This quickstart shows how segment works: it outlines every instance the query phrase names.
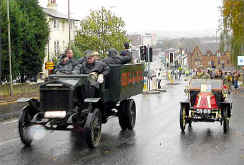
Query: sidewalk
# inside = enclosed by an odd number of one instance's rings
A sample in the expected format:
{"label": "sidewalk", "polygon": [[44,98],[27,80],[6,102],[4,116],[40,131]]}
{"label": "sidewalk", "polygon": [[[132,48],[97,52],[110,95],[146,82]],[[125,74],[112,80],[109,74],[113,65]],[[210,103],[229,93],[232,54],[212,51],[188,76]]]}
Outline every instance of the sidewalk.
{"label": "sidewalk", "polygon": [[39,98],[39,94],[37,93],[31,93],[33,94],[20,95],[12,97],[4,97],[0,98],[0,121],[6,120],[9,119],[18,117],[20,113],[21,108],[23,105],[24,104],[19,104],[15,101],[17,101],[17,99],[25,97],[28,98]]}
{"label": "sidewalk", "polygon": [[[20,98],[26,97],[27,98],[31,98],[35,97],[33,98],[39,97],[39,94],[37,93],[30,93],[28,94],[19,95],[13,96],[9,96],[1,97],[0,95],[0,105],[5,104],[13,103],[15,102]],[[1,108],[0,110],[1,112]]]}

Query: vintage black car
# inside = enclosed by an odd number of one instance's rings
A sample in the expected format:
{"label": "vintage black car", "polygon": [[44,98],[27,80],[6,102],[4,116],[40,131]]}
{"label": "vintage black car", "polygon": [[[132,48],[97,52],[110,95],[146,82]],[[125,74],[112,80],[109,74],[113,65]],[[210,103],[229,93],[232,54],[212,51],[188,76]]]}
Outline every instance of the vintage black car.
{"label": "vintage black car", "polygon": [[23,102],[29,103],[23,107],[19,120],[19,132],[21,140],[25,145],[30,146],[33,139],[29,136],[28,131],[30,126],[40,125],[49,130],[71,130],[77,127],[84,129],[87,135],[87,140],[88,146],[92,148],[97,146],[100,142],[101,134],[101,127],[102,123],[106,123],[109,117],[113,116],[117,116],[122,130],[129,129],[133,129],[136,121],[136,106],[135,101],[130,97],[142,93],[143,87],[143,82],[144,64],[128,64],[124,65],[113,65],[109,74],[102,84],[99,85],[97,98],[91,98],[87,97],[87,93],[88,93],[92,83],[94,83],[90,75],[50,75],[47,81],[40,86],[40,100],[34,99],[23,99],[18,101]]}

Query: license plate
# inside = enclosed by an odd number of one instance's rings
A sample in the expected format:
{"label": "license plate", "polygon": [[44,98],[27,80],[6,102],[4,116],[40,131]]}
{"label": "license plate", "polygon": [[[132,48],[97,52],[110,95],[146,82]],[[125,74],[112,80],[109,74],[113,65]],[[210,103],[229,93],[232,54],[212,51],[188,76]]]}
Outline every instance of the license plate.
{"label": "license plate", "polygon": [[66,111],[48,111],[44,113],[44,118],[64,118],[66,115]]}

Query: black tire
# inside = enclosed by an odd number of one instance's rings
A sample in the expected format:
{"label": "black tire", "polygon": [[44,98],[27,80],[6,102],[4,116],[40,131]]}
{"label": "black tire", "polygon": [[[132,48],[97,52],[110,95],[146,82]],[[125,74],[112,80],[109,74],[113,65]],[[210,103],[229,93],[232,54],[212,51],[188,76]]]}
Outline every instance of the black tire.
{"label": "black tire", "polygon": [[59,130],[64,130],[69,126],[67,125],[58,125],[56,129]]}
{"label": "black tire", "polygon": [[32,140],[30,136],[28,134],[28,127],[30,126],[30,122],[32,118],[30,114],[28,113],[28,109],[24,109],[21,113],[19,117],[19,121],[18,126],[20,138],[23,144],[27,146],[30,146],[32,142]]}
{"label": "black tire", "polygon": [[188,123],[190,128],[192,128],[192,120],[189,120]]}
{"label": "black tire", "polygon": [[228,115],[226,107],[224,110],[223,108],[223,129],[224,133],[227,133],[229,130],[229,120]]}
{"label": "black tire", "polygon": [[136,122],[136,105],[134,101],[135,100],[129,99],[124,101],[123,101],[120,106],[119,115],[119,123],[121,127],[122,130],[127,130],[125,129],[133,130],[134,127]]}
{"label": "black tire", "polygon": [[184,106],[182,106],[180,110],[180,127],[182,132],[186,131],[185,130],[186,124],[186,107]]}
{"label": "black tire", "polygon": [[90,148],[94,148],[96,147],[100,144],[101,136],[102,120],[102,116],[100,110],[96,108],[93,112],[92,115],[90,123],[88,127],[86,127],[87,133],[87,143]]}

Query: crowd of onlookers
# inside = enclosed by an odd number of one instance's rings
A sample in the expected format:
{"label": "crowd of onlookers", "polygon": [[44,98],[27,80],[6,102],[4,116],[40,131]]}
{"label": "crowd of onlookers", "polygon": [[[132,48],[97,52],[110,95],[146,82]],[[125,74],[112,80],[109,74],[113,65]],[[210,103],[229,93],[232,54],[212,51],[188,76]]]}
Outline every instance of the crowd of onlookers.
{"label": "crowd of onlookers", "polygon": [[192,78],[203,79],[221,79],[225,82],[223,83],[231,90],[233,86],[235,88],[234,93],[237,93],[238,91],[239,86],[238,82],[240,78],[240,72],[238,71],[224,71],[220,69],[210,70],[204,70],[200,68],[198,68],[195,72]]}

